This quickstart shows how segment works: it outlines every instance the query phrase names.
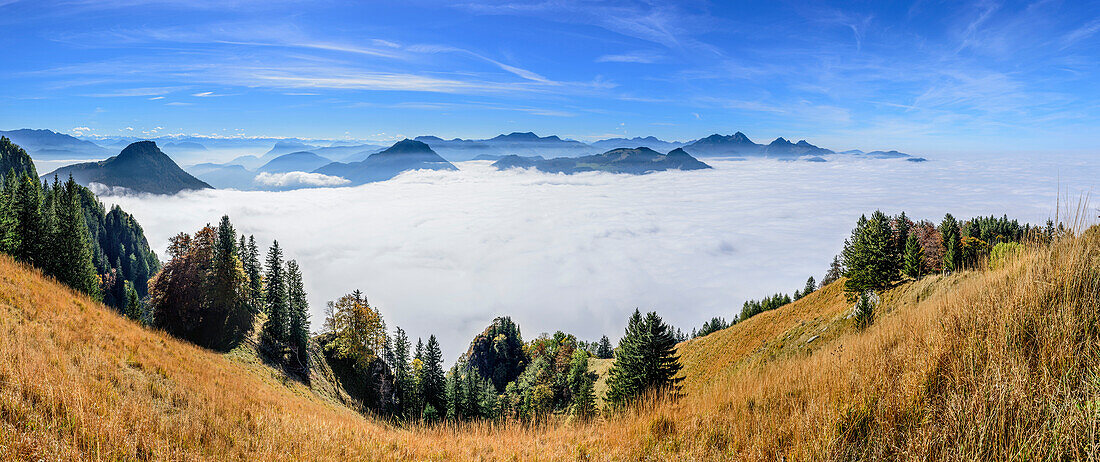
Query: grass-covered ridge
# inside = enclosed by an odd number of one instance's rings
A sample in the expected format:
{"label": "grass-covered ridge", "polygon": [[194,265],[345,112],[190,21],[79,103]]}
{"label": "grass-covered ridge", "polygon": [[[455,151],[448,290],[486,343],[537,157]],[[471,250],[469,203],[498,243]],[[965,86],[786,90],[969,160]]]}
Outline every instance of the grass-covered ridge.
{"label": "grass-covered ridge", "polygon": [[1100,399],[1100,229],[1091,229],[1080,236],[1022,248],[991,270],[931,276],[884,291],[873,325],[856,329],[839,281],[796,302],[679,346],[684,366],[684,394],[679,400],[654,402],[586,424],[553,421],[543,426],[483,423],[400,428],[361,415],[292,381],[280,381],[261,364],[216,354],[138,325],[0,255],[0,459],[327,459],[407,460],[440,459],[598,460],[731,459],[845,460],[854,458],[1083,460],[1100,451],[1097,405]]}

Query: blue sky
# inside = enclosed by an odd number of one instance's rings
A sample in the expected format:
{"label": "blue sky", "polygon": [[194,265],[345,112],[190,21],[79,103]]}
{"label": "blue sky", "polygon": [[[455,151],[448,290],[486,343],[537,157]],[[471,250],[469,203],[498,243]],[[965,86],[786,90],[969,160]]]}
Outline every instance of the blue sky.
{"label": "blue sky", "polygon": [[606,137],[652,135],[677,141],[740,130],[759,142],[783,135],[836,149],[896,148],[917,153],[1098,151],[1100,140],[1100,1],[974,2],[581,2],[549,1],[386,2],[206,0],[177,2],[130,0],[0,0],[0,66],[0,129],[31,127],[88,135],[141,135],[186,134],[390,140],[424,134],[478,138],[514,131],[532,131],[588,141]]}

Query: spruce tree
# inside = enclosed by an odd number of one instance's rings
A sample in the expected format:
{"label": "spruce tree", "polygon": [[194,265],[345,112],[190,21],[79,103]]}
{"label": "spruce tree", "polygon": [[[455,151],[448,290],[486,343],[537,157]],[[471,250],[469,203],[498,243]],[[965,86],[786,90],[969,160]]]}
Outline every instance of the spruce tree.
{"label": "spruce tree", "polygon": [[839,256],[834,256],[834,258],[830,265],[830,266],[821,282],[822,287],[826,286],[836,281],[843,276],[844,268]]}
{"label": "spruce tree", "polygon": [[596,398],[594,388],[594,382],[593,378],[589,376],[585,376],[582,380],[579,390],[575,394],[571,411],[573,416],[583,421],[591,419],[596,414]]}
{"label": "spruce tree", "polygon": [[10,237],[10,252],[16,260],[40,267],[44,262],[42,257],[44,254],[45,240],[49,235],[49,231],[45,225],[43,217],[43,201],[41,187],[37,181],[25,175],[16,183],[10,208],[13,219],[14,227]]}
{"label": "spruce tree", "polygon": [[222,216],[216,231],[213,256],[211,263],[208,300],[209,314],[212,322],[208,323],[210,331],[206,333],[209,342],[221,346],[230,346],[236,344],[252,329],[253,315],[247,304],[246,294],[247,280],[238,253],[237,236],[228,216]]}
{"label": "spruce tree", "polygon": [[601,359],[608,359],[613,358],[614,354],[614,350],[608,337],[605,335],[602,336],[596,349],[596,356]]}
{"label": "spruce tree", "polygon": [[125,281],[126,307],[124,312],[126,316],[135,321],[141,321],[141,307],[138,295],[131,281]]}
{"label": "spruce tree", "polygon": [[924,255],[923,248],[920,244],[915,234],[909,234],[905,247],[903,273],[907,276],[914,279],[919,279],[923,276]]}
{"label": "spruce tree", "polygon": [[606,400],[611,407],[619,407],[633,401],[647,391],[656,389],[675,391],[682,378],[676,376],[682,367],[675,351],[676,340],[671,328],[653,311],[643,317],[637,308],[629,321],[623,338],[615,355],[615,361],[609,373],[607,395]]}
{"label": "spruce tree", "polygon": [[88,239],[88,231],[84,215],[78,201],[75,181],[70,177],[63,190],[55,186],[53,193],[57,207],[56,226],[52,235],[52,257],[53,274],[59,281],[95,299],[100,299],[99,278],[93,263],[91,245]]}
{"label": "spruce tree", "polygon": [[249,279],[249,293],[248,298],[254,314],[257,314],[263,310],[265,305],[264,303],[263,278],[259,251],[255,241],[254,236],[249,236],[247,247],[242,250],[247,262],[245,266],[245,271]]}
{"label": "spruce tree", "polygon": [[397,415],[405,417],[410,417],[410,403],[413,391],[412,386],[410,349],[410,344],[407,336],[404,330],[397,326],[393,338],[393,356],[394,360],[393,369],[395,393],[398,398]]}
{"label": "spruce tree", "polygon": [[276,240],[269,250],[266,261],[267,271],[265,279],[265,300],[268,317],[263,326],[264,337],[270,342],[286,343],[288,330],[289,319],[286,283],[283,262],[283,254]]}
{"label": "spruce tree", "polygon": [[431,334],[426,346],[423,359],[422,386],[422,397],[427,409],[430,408],[433,412],[425,412],[426,417],[436,417],[444,415],[447,409],[447,402],[444,387],[444,372],[442,366],[442,355],[438,341],[435,336]]}
{"label": "spruce tree", "polygon": [[868,291],[877,291],[889,287],[898,275],[898,259],[895,253],[892,232],[888,217],[880,211],[876,211],[869,220],[862,217],[853,231],[852,236],[846,243],[843,251],[844,261],[843,265],[846,271],[845,291],[849,293],[849,298],[853,300],[861,293]]}
{"label": "spruce tree", "polygon": [[289,311],[290,345],[297,357],[300,367],[308,368],[309,314],[308,303],[302,279],[302,274],[296,261],[291,260],[286,263],[287,294]]}
{"label": "spruce tree", "polygon": [[960,269],[961,264],[960,233],[959,227],[955,218],[949,213],[947,213],[941,223],[939,231],[940,231],[944,248],[943,261],[943,271],[954,271]]}
{"label": "spruce tree", "polygon": [[817,286],[815,280],[811,275],[807,280],[802,292],[802,298],[817,290]]}

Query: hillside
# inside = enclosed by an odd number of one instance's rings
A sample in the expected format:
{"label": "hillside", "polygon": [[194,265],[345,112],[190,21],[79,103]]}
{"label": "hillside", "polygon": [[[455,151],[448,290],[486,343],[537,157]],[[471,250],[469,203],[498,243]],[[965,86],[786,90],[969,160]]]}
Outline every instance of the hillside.
{"label": "hillside", "polygon": [[111,187],[119,187],[138,192],[158,194],[173,194],[186,190],[211,189],[210,185],[192,176],[183,170],[151,141],[139,141],[129,145],[117,155],[103,161],[83,163],[63,167],[43,176],[49,179],[56,175],[61,178],[71,175],[77,183],[85,186],[96,183]]}
{"label": "hillside", "polygon": [[848,308],[838,282],[790,304],[680,346],[685,380],[681,399],[656,402],[588,424],[551,422],[545,426],[473,424],[456,429],[450,426],[398,428],[348,410],[337,397],[288,379],[240,351],[220,355],[142,328],[0,255],[0,459],[288,459],[683,460],[1010,459],[1086,459],[1097,451],[1100,420],[1093,403],[1100,401],[1100,329],[1100,230],[1094,228],[1081,237],[1026,249],[995,270],[930,276],[885,292],[872,326],[860,331],[846,315]]}

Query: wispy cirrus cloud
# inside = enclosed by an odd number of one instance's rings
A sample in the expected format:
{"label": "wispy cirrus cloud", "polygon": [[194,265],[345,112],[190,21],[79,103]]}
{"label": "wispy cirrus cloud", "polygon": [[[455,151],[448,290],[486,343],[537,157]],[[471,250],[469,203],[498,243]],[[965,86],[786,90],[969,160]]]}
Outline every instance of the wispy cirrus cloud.
{"label": "wispy cirrus cloud", "polygon": [[666,58],[664,54],[653,50],[642,50],[627,53],[602,55],[594,61],[601,63],[611,62],[616,63],[637,63],[648,64],[658,62]]}

